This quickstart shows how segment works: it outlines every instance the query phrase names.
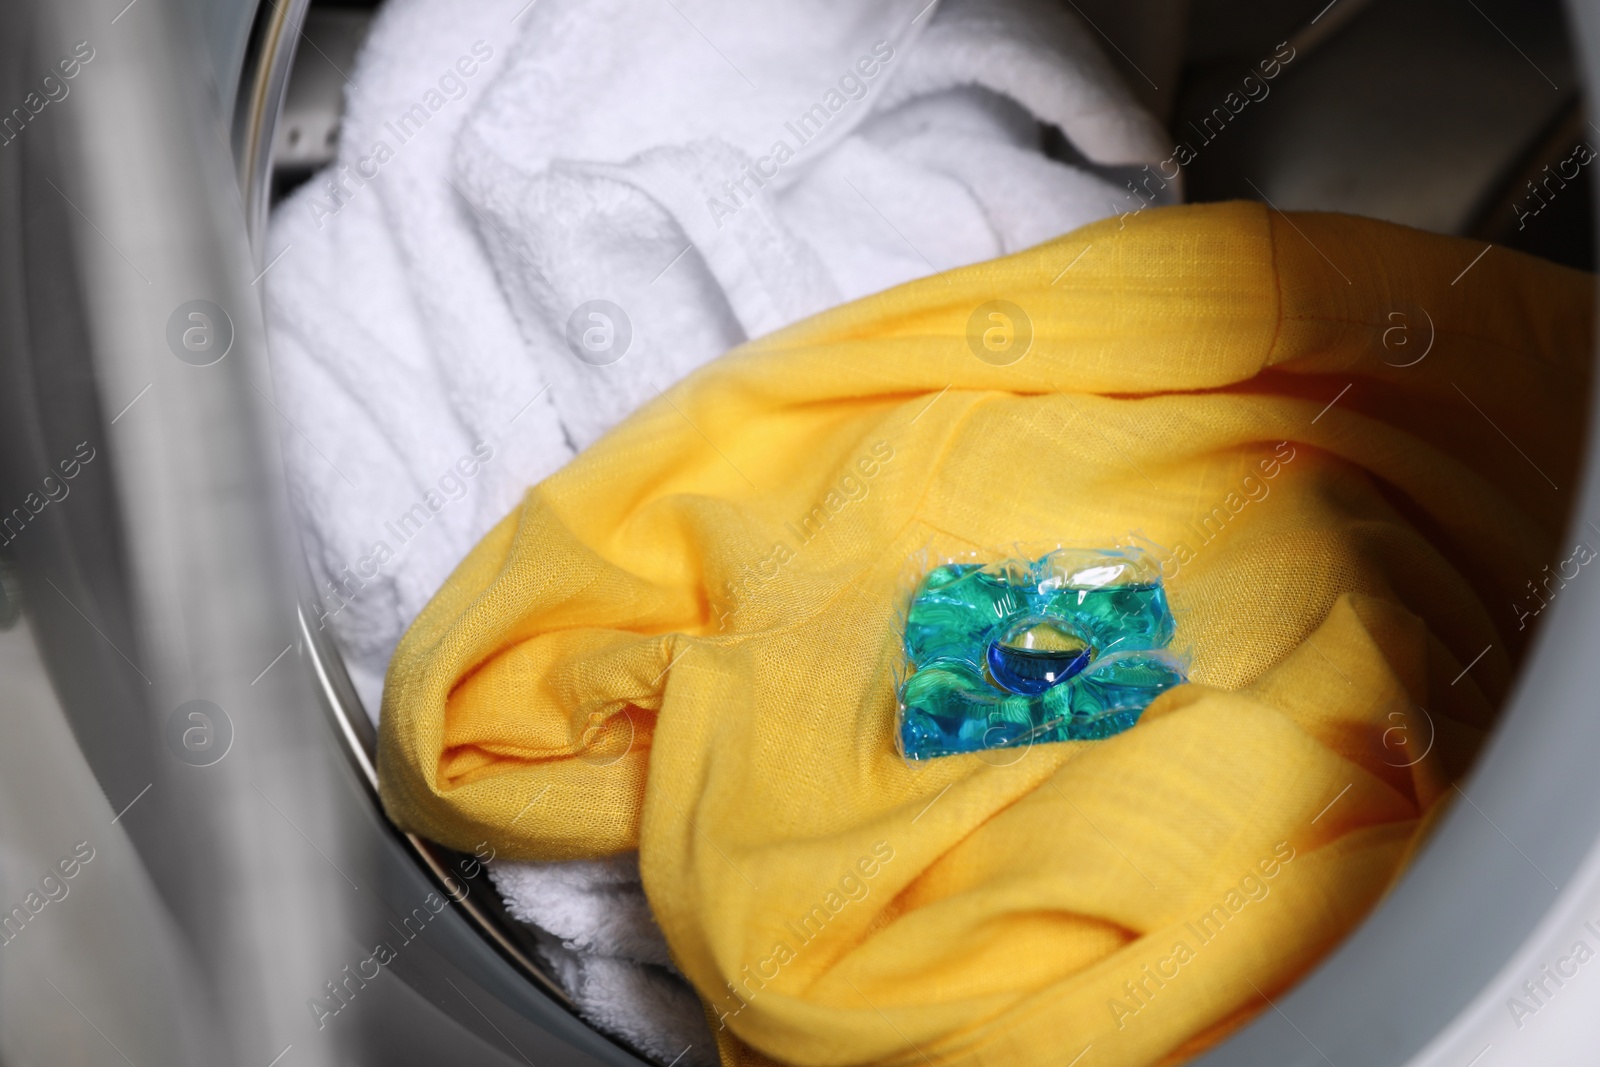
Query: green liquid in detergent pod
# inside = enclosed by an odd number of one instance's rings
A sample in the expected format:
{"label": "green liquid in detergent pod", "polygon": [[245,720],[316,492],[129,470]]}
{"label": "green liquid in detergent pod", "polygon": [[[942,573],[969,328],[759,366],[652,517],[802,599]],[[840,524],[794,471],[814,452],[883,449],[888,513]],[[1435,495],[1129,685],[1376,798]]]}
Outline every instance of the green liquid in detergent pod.
{"label": "green liquid in detergent pod", "polygon": [[918,759],[1044,741],[1103,738],[1129,728],[1157,695],[1185,681],[1184,662],[1167,650],[1176,626],[1158,573],[1141,554],[1062,549],[1035,560],[1007,560],[992,564],[952,563],[933,568],[918,585],[908,609],[904,637],[909,673],[900,690],[902,745],[907,758]]}

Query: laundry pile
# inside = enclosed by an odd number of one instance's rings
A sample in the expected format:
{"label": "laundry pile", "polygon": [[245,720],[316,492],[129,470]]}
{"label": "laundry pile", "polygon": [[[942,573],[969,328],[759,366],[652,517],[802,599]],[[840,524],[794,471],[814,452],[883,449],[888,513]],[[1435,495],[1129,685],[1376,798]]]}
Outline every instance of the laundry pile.
{"label": "laundry pile", "polygon": [[[1179,1063],[1262,1011],[1348,933],[1390,885],[1486,739],[1523,647],[1518,595],[1558,552],[1584,426],[1593,328],[1593,276],[1525,255],[1366,219],[1227,204],[1168,207],[1099,222],[1035,248],[877,293],[757,340],[693,372],[539,485],[472,550],[401,640],[388,673],[377,757],[381,799],[398,826],[462,849],[486,840],[508,859],[598,859],[637,846],[642,883],[675,962],[705,1000],[726,1066],[1059,1065],[1083,1054],[1108,1067]],[[896,677],[923,639],[963,644],[978,597],[990,597],[991,639],[1067,616],[1133,629],[1155,570],[1193,665],[1125,730],[907,761],[897,747]],[[1108,546],[1133,529],[1158,548],[1131,581],[1019,563],[1017,545]],[[1006,576],[950,613],[907,611],[909,566],[952,590],[960,558]],[[1396,361],[1382,342],[1395,307],[1426,307],[1436,339],[1428,359]],[[1032,341],[1020,359],[986,359],[971,323],[998,300]],[[1041,616],[1016,593],[1050,588]],[[1139,654],[1103,648],[1085,670]],[[988,678],[1017,678],[990,658]]]}
{"label": "laundry pile", "polygon": [[[1143,207],[1125,177],[1163,158],[1166,135],[1113,72],[1092,29],[1049,0],[788,0],[751,6],[727,0],[391,0],[379,14],[349,82],[337,161],[278,206],[268,238],[267,315],[294,507],[320,598],[317,623],[333,630],[366,707],[376,716],[385,668],[401,634],[472,546],[534,485],[690,371],[734,346],[841,303],[916,278],[1023,249],[1097,219]],[[698,1000],[675,972],[645,903],[632,857],[569,864],[500,865],[493,873],[513,913],[540,928],[558,974],[593,1021],[668,1059],[693,1043],[685,1064],[711,1054]]]}

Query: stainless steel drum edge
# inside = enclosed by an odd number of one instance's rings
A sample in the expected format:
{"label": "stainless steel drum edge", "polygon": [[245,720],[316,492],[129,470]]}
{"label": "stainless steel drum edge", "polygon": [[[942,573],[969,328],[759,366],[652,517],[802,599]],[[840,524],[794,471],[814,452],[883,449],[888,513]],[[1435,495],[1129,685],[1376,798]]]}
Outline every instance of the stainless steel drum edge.
{"label": "stainless steel drum edge", "polygon": [[[508,929],[511,924],[502,907],[495,906],[498,892],[472,857],[456,856],[410,832],[397,832],[420,864],[429,872],[437,886],[464,912],[479,935],[484,936],[524,977],[571,1012],[577,1009],[567,992],[550,977],[534,955],[529,944],[513,938]],[[374,734],[331,642],[311,626],[303,606],[299,612],[301,639],[320,692],[323,705],[346,756],[366,788],[370,802],[380,805],[377,776],[373,758]],[[479,891],[473,897],[467,887]]]}
{"label": "stainless steel drum edge", "polygon": [[241,90],[233,121],[235,153],[251,245],[260,257],[270,204],[273,137],[281,111],[310,0],[269,0],[259,8],[251,46],[245,57]]}
{"label": "stainless steel drum edge", "polygon": [[374,803],[379,801],[377,772],[375,766],[375,740],[373,727],[366,718],[333,644],[311,626],[306,610],[302,605],[297,612],[300,628],[300,638],[331,722],[347,755]]}

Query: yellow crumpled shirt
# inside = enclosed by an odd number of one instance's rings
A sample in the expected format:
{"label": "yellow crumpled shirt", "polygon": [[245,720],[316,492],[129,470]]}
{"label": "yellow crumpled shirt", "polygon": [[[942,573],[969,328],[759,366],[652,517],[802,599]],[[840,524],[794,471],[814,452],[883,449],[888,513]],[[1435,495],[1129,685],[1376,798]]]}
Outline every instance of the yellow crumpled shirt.
{"label": "yellow crumpled shirt", "polygon": [[[1032,250],[921,280],[826,313],[731,352],[665,393],[539,486],[477,546],[414,624],[392,658],[382,716],[379,768],[386,808],[400,826],[468,851],[487,841],[501,856],[558,860],[639,848],[645,888],[678,965],[702,994],[726,1063],[1063,1065],[1091,1045],[1096,1067],[1175,1061],[1217,1039],[1301,975],[1373,905],[1483,739],[1553,574],[1588,558],[1559,541],[1587,395],[1591,277],[1495,248],[1366,220],[1234,204],[1164,209],[1094,225]],[[1155,541],[1193,673],[1122,736],[907,763],[897,754],[894,682],[908,560],[975,550],[1001,559],[1018,543],[1115,544],[1134,532]],[[626,361],[593,375],[645,373]]]}

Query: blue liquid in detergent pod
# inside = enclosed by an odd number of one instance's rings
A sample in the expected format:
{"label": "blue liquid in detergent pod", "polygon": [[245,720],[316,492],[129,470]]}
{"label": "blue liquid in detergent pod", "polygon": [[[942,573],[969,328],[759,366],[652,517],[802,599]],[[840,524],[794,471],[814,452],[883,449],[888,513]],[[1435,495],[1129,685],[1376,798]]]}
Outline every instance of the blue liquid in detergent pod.
{"label": "blue liquid in detergent pod", "polygon": [[950,563],[931,570],[918,585],[907,612],[904,640],[910,672],[900,691],[902,745],[907,758],[916,759],[1047,741],[1105,738],[1131,727],[1156,695],[1186,681],[1183,659],[1168,651],[1176,626],[1158,572],[1140,553],[1062,549],[1035,560],[1007,560],[992,564]]}

